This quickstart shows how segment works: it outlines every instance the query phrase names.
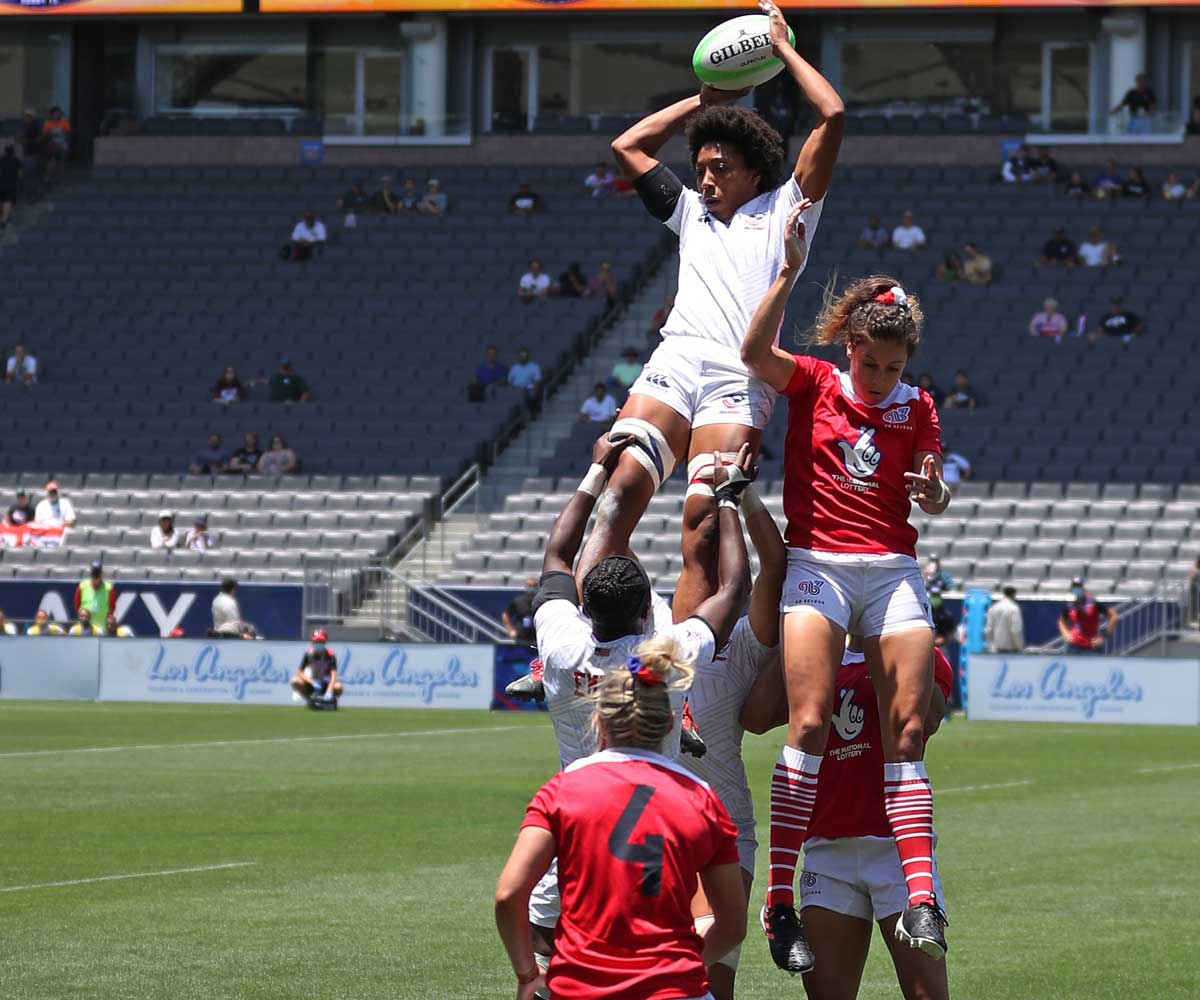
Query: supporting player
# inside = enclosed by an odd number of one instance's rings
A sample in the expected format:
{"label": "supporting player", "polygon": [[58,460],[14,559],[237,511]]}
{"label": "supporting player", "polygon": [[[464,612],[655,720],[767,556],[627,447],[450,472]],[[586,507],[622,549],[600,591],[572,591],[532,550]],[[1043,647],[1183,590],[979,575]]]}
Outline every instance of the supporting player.
{"label": "supporting player", "polygon": [[[782,228],[789,209],[803,202],[810,237],[815,231],[843,137],[843,103],[832,87],[789,43],[787,26],[777,7],[764,1],[760,6],[770,18],[773,47],[815,112],[817,124],[805,142],[790,176],[784,178],[782,138],[755,111],[731,104],[743,93],[708,89],[644,118],[611,144],[623,177],[633,182],[649,212],[680,238],[680,279],[674,306],[662,328],[663,339],[633,386],[612,433],[634,436],[597,509],[596,524],[576,572],[580,581],[605,555],[628,555],[630,537],[655,492],[685,453],[689,459],[682,543],[683,565],[673,603],[675,621],[684,620],[716,587],[716,526],[711,514],[713,451],[727,463],[745,443],[756,452],[773,407],[776,391],[746,371],[738,350],[754,309],[777,272],[783,258]],[[698,191],[685,189],[674,173],[655,158],[660,148],[685,125]]]}
{"label": "supporting player", "polygon": [[[877,921],[891,956],[905,1000],[949,1000],[946,964],[937,956],[905,946],[895,935],[898,918],[907,905],[908,887],[894,845],[882,793],[883,754],[881,749],[878,699],[861,650],[861,638],[853,635],[835,681],[837,705],[819,776],[812,818],[805,842],[801,889],[804,926],[817,962],[803,978],[808,1000],[855,1000],[870,945],[872,917]],[[748,697],[741,719],[747,731],[761,734],[787,723],[787,705],[782,672],[766,670]],[[926,742],[939,728],[953,683],[953,669],[940,650],[935,650],[935,685],[923,732]],[[932,876],[939,899],[943,893],[935,862]]]}
{"label": "supporting player", "polygon": [[[594,445],[592,468],[559,516],[548,539],[542,574],[534,605],[538,653],[543,665],[543,684],[563,768],[597,749],[592,697],[610,671],[623,668],[636,646],[647,638],[652,591],[646,574],[636,559],[613,555],[599,562],[583,580],[582,605],[571,569],[591,513],[609,471],[614,468],[627,441],[613,441],[605,434]],[[676,641],[689,663],[706,665],[729,638],[749,588],[747,553],[737,507],[748,481],[749,447],[739,454],[737,464],[718,468],[716,497],[707,502],[718,507],[720,538],[718,591],[682,623],[669,624],[653,633]],[[530,897],[529,917],[542,957],[550,955],[560,909],[556,869],[552,866]],[[679,756],[678,725],[661,749],[669,757]],[[685,692],[677,688],[672,695],[674,711],[680,713]]]}
{"label": "supporting player", "polygon": [[303,655],[300,666],[290,683],[296,698],[306,701],[310,708],[337,710],[338,700],[343,692],[343,685],[338,678],[337,662],[335,654],[327,648],[328,637],[324,630],[318,629],[312,633],[310,646]]}
{"label": "supporting player", "polygon": [[789,711],[788,737],[775,768],[771,791],[770,880],[761,917],[776,965],[793,974],[810,970],[813,959],[794,909],[793,888],[796,861],[810,821],[816,784],[833,708],[833,686],[848,630],[861,634],[880,705],[886,806],[909,887],[908,906],[897,923],[896,934],[918,948],[944,951],[943,917],[936,896],[932,865],[932,794],[923,763],[923,726],[933,687],[933,637],[929,603],[915,555],[916,531],[908,522],[912,501],[932,516],[943,513],[951,497],[941,475],[940,433],[936,409],[929,394],[900,382],[906,363],[919,345],[923,317],[918,304],[893,278],[876,276],[852,282],[838,299],[831,296],[815,325],[812,342],[844,345],[848,371],[842,373],[833,364],[779,349],[773,341],[806,252],[802,215],[794,208],[787,219],[785,264],[753,317],[741,353],[751,371],[789,399],[784,492],[789,564],[783,599],[783,654]]}
{"label": "supporting player", "polygon": [[[752,587],[748,613],[736,622],[729,641],[708,665],[697,667],[687,701],[705,739],[709,750],[701,761],[683,761],[712,787],[730,814],[738,830],[737,845],[746,901],[750,898],[757,846],[752,798],[741,753],[744,730],[738,717],[752,687],[763,671],[779,677],[779,603],[787,565],[787,552],[772,515],[749,487],[744,491],[741,508],[748,532],[759,559],[759,571]],[[709,966],[710,990],[715,1000],[733,1000],[736,974],[741,950],[740,945]],[[712,918],[702,894],[695,902],[696,926],[702,932]]]}
{"label": "supporting player", "polygon": [[[639,642],[598,679],[597,698],[588,702],[603,750],[575,761],[544,785],[529,805],[520,834],[501,875],[496,892],[496,922],[517,978],[517,1000],[530,1000],[548,985],[557,1000],[626,1000],[638,997],[704,998],[709,995],[705,966],[738,945],[745,934],[746,915],[733,824],[715,792],[677,763],[659,753],[675,723],[671,694],[686,689],[691,677],[691,659],[675,638],[662,635]],[[557,857],[562,887],[562,912],[557,951],[546,975],[537,963],[525,913],[533,886]],[[703,940],[693,928],[690,903],[700,883],[712,902],[713,922]],[[735,510],[723,527],[741,534]]]}

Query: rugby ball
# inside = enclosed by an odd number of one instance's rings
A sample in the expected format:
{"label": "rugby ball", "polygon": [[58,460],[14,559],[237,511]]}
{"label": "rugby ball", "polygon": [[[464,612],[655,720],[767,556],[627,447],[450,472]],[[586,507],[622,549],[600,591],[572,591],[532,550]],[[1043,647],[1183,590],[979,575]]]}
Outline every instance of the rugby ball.
{"label": "rugby ball", "polygon": [[[769,19],[767,15],[755,14],[736,17],[726,21],[714,28],[703,37],[694,51],[693,65],[696,75],[702,83],[715,89],[736,90],[762,84],[775,77],[784,67],[783,62],[773,54],[770,38]],[[794,32],[788,27],[789,40],[794,44]]]}

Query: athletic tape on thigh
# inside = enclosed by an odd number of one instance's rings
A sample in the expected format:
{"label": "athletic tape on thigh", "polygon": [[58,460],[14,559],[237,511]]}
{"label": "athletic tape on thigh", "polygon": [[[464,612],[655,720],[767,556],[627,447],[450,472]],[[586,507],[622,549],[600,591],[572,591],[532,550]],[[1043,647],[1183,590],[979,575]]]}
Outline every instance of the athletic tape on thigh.
{"label": "athletic tape on thigh", "polygon": [[651,423],[643,419],[630,417],[618,419],[614,424],[610,432],[610,439],[615,436],[627,435],[634,439],[627,451],[649,472],[656,492],[673,471],[676,459],[663,433]]}
{"label": "athletic tape on thigh", "polygon": [[[720,958],[716,960],[715,964],[721,964],[736,971],[740,958],[741,942],[736,947]],[[710,914],[694,917],[694,929],[703,939],[705,931],[715,922],[715,917]]]}
{"label": "athletic tape on thigh", "polygon": [[[715,495],[712,485],[714,472],[714,465],[712,453],[699,454],[688,463],[688,484],[685,497],[698,496],[704,496],[711,497]],[[737,457],[737,452],[721,452],[720,457],[723,465],[730,465]]]}

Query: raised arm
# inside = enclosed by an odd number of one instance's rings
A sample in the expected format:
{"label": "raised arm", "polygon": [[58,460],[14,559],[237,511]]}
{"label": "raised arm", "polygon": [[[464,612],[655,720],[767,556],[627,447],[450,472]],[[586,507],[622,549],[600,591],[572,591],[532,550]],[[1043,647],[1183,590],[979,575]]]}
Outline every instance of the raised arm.
{"label": "raised arm", "polygon": [[577,489],[556,520],[547,543],[543,565],[543,574],[554,572],[572,573],[574,561],[580,548],[589,518],[608,477],[616,466],[621,453],[629,442],[629,438],[621,437],[614,441],[606,430],[593,446],[592,465]]}
{"label": "raised arm", "polygon": [[748,93],[748,89],[729,91],[703,87],[699,95],[681,100],[644,118],[616,138],[610,145],[621,173],[626,180],[635,181],[659,164],[656,153],[683,127],[689,117],[702,107],[733,102]]}
{"label": "raised arm", "polygon": [[740,614],[750,588],[748,556],[738,510],[741,495],[750,482],[751,458],[750,446],[744,443],[733,465],[723,466],[718,453],[714,453],[714,487],[718,512],[718,590],[695,610],[695,616],[702,618],[712,629],[718,650],[725,645]]}
{"label": "raised arm", "polygon": [[749,610],[749,623],[755,637],[763,646],[776,647],[780,640],[780,598],[787,568],[787,550],[773,517],[752,488],[748,487],[744,492],[741,509],[753,545],[759,559],[759,570],[751,591]]}
{"label": "raised arm", "polygon": [[789,39],[787,24],[778,7],[770,0],[760,0],[759,7],[769,18],[773,51],[782,61],[815,113],[816,124],[800,151],[794,170],[794,177],[802,193],[816,202],[825,196],[837,161],[844,132],[844,103],[832,86],[813,66],[798,54]]}
{"label": "raised arm", "polygon": [[791,381],[796,369],[796,361],[790,352],[780,349],[775,342],[784,317],[788,300],[803,266],[807,251],[802,213],[813,204],[806,198],[791,208],[785,224],[786,255],[784,265],[755,311],[741,346],[741,358],[751,373],[765,382],[777,391],[783,391]]}

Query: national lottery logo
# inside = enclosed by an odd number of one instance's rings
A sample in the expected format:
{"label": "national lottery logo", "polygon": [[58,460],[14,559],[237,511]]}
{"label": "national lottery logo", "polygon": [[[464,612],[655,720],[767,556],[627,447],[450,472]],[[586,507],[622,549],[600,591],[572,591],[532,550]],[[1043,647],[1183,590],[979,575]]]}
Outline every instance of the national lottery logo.
{"label": "national lottery logo", "polygon": [[837,441],[845,468],[852,477],[859,479],[871,478],[876,474],[882,458],[881,453],[874,443],[875,428],[865,427],[859,428],[860,433],[856,442],[852,445],[846,440]]}

